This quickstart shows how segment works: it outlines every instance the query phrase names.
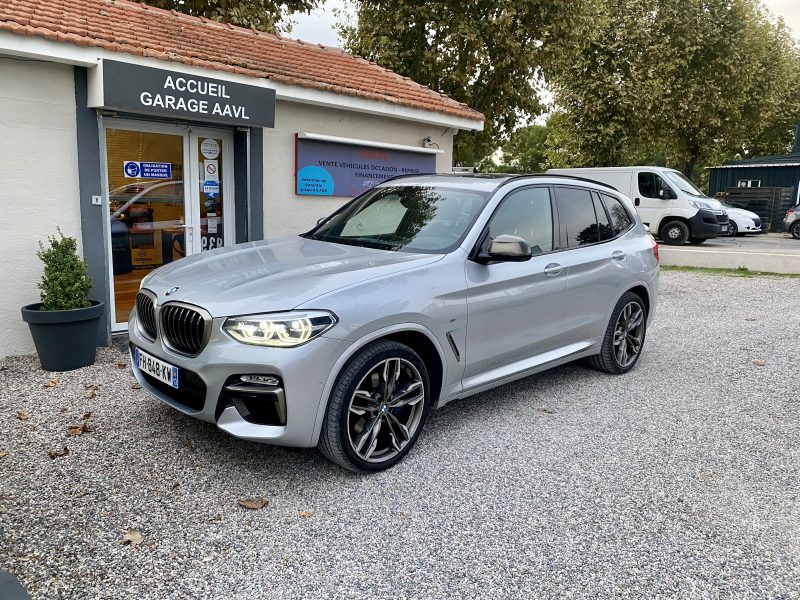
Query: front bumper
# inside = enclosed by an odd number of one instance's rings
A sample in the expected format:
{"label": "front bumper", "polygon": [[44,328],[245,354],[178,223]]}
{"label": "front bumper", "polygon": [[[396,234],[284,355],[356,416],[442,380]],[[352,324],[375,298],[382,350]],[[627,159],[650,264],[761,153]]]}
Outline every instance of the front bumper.
{"label": "front bumper", "polygon": [[[192,396],[174,392],[167,386],[159,385],[137,368],[132,359],[132,370],[138,382],[152,394],[171,407],[190,416],[213,423],[229,434],[245,439],[285,446],[308,447],[312,445],[324,388],[333,372],[335,363],[352,343],[322,336],[296,348],[268,348],[242,344],[230,338],[221,329],[224,318],[213,319],[211,337],[202,352],[196,357],[185,357],[164,346],[159,339],[151,342],[140,333],[134,310],[131,315],[129,325],[129,336],[132,345],[172,365],[179,367],[186,376],[182,379],[191,387]],[[273,424],[259,424],[246,419],[247,412],[240,403],[234,405],[222,391],[233,375],[270,375],[280,379],[285,400],[285,425]]]}
{"label": "front bumper", "polygon": [[699,239],[706,239],[718,237],[727,233],[728,229],[728,217],[724,212],[720,215],[710,210],[704,209],[700,209],[694,216],[689,219],[690,225],[691,237]]}

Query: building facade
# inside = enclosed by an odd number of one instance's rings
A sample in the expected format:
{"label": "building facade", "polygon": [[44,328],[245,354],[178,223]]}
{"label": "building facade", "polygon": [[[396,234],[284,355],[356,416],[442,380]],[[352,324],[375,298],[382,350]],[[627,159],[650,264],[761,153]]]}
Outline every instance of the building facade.
{"label": "building facade", "polygon": [[94,282],[92,298],[105,301],[108,310],[97,343],[107,345],[113,332],[123,332],[141,278],[162,264],[221,246],[302,232],[352,198],[383,179],[405,173],[451,171],[453,138],[459,131],[481,130],[484,116],[453,100],[339,49],[310,44],[120,0],[23,0],[0,6],[0,126],[6,154],[0,162],[0,201],[7,211],[0,239],[0,315],[5,325],[0,331],[0,356],[34,351],[32,341],[18,313],[21,306],[37,301],[41,264],[35,254],[39,243],[59,230],[78,239]]}

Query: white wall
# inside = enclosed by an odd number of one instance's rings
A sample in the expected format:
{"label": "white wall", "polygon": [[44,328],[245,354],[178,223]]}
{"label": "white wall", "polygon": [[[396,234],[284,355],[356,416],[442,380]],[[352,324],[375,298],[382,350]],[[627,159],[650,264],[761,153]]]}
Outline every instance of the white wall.
{"label": "white wall", "polygon": [[59,225],[65,235],[80,238],[80,222],[73,67],[58,64],[0,58],[0,215],[0,357],[33,352],[34,348],[27,326],[21,319],[20,309],[23,305],[39,301],[39,291],[36,285],[41,276],[41,263],[36,255],[39,241],[54,233]]}
{"label": "white wall", "polygon": [[278,101],[276,106],[275,129],[264,129],[264,235],[268,238],[280,235],[305,231],[311,228],[318,219],[329,214],[349,200],[349,198],[322,196],[299,196],[295,194],[295,133],[304,132],[331,135],[422,147],[422,139],[429,135],[445,153],[436,155],[436,167],[438,172],[451,172],[453,137],[448,128],[348,111],[330,109],[292,102]]}

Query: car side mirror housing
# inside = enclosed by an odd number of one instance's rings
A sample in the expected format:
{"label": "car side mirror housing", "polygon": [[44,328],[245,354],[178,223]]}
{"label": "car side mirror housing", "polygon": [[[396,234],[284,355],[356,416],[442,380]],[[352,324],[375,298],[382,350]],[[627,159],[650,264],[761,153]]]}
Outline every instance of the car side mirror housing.
{"label": "car side mirror housing", "polygon": [[488,264],[494,262],[523,262],[531,259],[532,255],[531,249],[527,242],[522,238],[517,236],[506,234],[502,234],[491,240],[487,251],[479,253],[475,260],[482,264]]}

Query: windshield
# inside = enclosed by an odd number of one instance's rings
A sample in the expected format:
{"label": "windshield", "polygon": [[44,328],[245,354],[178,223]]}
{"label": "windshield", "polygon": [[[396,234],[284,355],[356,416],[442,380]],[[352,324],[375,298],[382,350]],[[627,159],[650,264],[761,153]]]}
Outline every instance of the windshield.
{"label": "windshield", "polygon": [[693,183],[681,173],[674,171],[664,171],[663,173],[665,177],[682,191],[690,195],[698,197],[706,197],[699,189],[695,187]]}
{"label": "windshield", "polygon": [[488,194],[472,190],[416,185],[389,185],[375,189],[357,198],[304,236],[310,239],[400,251],[431,253],[445,253],[456,247],[461,241],[485,204]]}

